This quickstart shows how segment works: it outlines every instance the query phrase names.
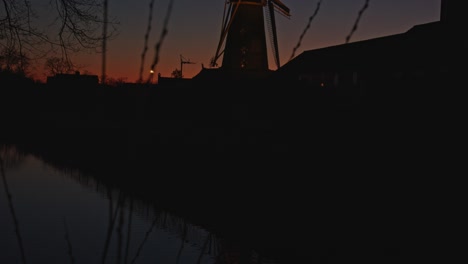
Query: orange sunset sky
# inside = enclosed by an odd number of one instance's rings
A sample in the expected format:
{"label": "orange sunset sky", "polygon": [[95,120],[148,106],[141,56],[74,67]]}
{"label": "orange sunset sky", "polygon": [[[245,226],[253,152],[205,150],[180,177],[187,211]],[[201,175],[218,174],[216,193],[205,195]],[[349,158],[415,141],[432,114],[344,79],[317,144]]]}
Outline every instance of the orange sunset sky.
{"label": "orange sunset sky", "polygon": [[[196,63],[183,65],[183,77],[190,78],[199,73],[203,64],[208,68],[210,60],[214,55],[219,41],[224,4],[223,0],[175,0],[168,27],[168,33],[162,44],[159,62],[154,73],[169,77],[173,71],[180,68],[180,55]],[[138,79],[149,12],[149,0],[109,0],[109,16],[119,22],[118,35],[108,42],[107,65],[107,78],[121,78],[128,82],[134,82]],[[438,21],[440,14],[440,0],[371,0],[368,8],[361,19],[357,30],[351,38],[351,42],[406,32],[414,25]],[[365,0],[323,0],[318,14],[313,21],[295,55],[299,55],[303,51],[335,45],[344,44],[346,37],[350,32],[360,9],[364,6]],[[292,17],[286,18],[276,14],[280,59],[282,65],[288,61],[301,35],[314,12],[319,1],[303,0],[283,0],[282,2],[290,8]],[[151,63],[155,54],[154,48],[161,34],[169,0],[155,1],[152,26],[145,66],[144,78],[148,78]],[[83,52],[73,56],[74,63],[81,66],[80,71],[101,76],[101,54],[93,52]],[[270,69],[275,69],[270,49]],[[45,73],[37,73],[36,78],[45,79]]]}

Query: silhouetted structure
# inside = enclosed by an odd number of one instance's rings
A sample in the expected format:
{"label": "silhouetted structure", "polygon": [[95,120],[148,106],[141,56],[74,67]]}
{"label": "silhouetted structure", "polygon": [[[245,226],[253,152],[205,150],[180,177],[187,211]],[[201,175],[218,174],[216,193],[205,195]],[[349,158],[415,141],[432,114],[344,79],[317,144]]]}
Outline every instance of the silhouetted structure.
{"label": "silhouetted structure", "polygon": [[458,23],[446,23],[446,21],[457,21],[457,19],[449,19],[448,1],[442,1],[441,14],[441,21],[417,25],[404,33],[367,40],[313,50],[305,51],[275,72],[273,80],[310,88],[321,89],[338,96],[347,96],[358,98],[371,94],[376,94],[393,97],[398,93],[401,98],[406,96],[401,89],[410,87],[415,88],[421,88],[425,85],[437,85],[444,81],[448,76],[450,61],[461,49],[461,43],[457,37],[455,28]]}
{"label": "silhouetted structure", "polygon": [[463,1],[453,0],[441,0],[441,21],[444,22],[451,23],[451,26],[460,29],[463,24],[464,24],[462,20],[464,17],[464,10],[465,10],[462,5]]}
{"label": "silhouetted structure", "polygon": [[91,86],[95,86],[99,84],[99,79],[97,75],[80,74],[78,71],[74,73],[76,74],[56,74],[55,76],[51,76],[47,77],[47,83],[48,85],[57,86],[78,86],[82,87]]}
{"label": "silhouetted structure", "polygon": [[[289,16],[289,9],[280,0],[257,0],[245,1],[236,0],[227,2],[224,10],[229,10],[224,14],[226,18],[222,23],[222,30],[220,39],[216,53],[211,63],[211,67],[217,67],[217,59],[223,54],[222,67],[214,69],[203,69],[194,79],[256,79],[268,77],[271,72],[269,68],[267,50],[264,19],[264,7],[267,6],[270,15],[267,19],[271,27],[272,47],[277,64],[279,67],[279,61],[278,46],[276,34],[276,27],[274,14],[276,9],[285,16]],[[224,50],[220,51],[223,44],[225,44]]]}
{"label": "silhouetted structure", "polygon": [[157,84],[159,85],[168,86],[179,86],[187,84],[192,79],[186,78],[181,78],[169,77],[165,77],[158,75],[158,80]]}

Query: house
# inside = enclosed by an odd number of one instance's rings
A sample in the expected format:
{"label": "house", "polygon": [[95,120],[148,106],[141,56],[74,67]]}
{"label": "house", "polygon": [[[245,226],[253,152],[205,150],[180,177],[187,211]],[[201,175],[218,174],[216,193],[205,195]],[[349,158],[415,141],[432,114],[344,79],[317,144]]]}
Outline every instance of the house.
{"label": "house", "polygon": [[[455,6],[459,3],[454,1],[442,0],[440,21],[433,22],[414,26],[406,32],[399,34],[306,51],[296,57],[278,69],[272,78],[275,83],[281,82],[289,85],[327,91],[339,97],[363,98],[370,95],[375,96],[392,98],[402,95],[402,92],[414,95],[421,93],[426,87],[441,84],[448,78],[449,67],[460,52],[462,47],[466,45],[466,41],[459,36],[461,13],[462,8]],[[449,18],[449,1],[454,15]]]}

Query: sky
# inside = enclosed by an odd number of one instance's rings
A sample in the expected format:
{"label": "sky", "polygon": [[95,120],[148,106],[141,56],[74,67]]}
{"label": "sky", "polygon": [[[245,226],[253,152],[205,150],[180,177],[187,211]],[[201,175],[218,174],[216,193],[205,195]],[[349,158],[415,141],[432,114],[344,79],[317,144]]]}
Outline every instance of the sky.
{"label": "sky", "polygon": [[[195,64],[183,64],[183,77],[191,78],[200,72],[203,64],[208,68],[210,60],[215,54],[220,37],[224,6],[224,0],[174,0],[173,8],[168,25],[168,32],[161,46],[159,61],[155,69],[155,74],[170,77],[173,71],[180,68],[180,55]],[[128,82],[134,82],[138,80],[146,30],[149,13],[149,0],[109,0],[109,16],[119,21],[118,35],[108,42],[106,74],[109,78],[121,79]],[[358,28],[349,40],[352,42],[403,33],[415,25],[438,21],[440,17],[440,0],[370,0],[370,4],[360,20]],[[300,55],[303,51],[344,44],[365,1],[366,0],[323,0],[319,12],[312,22],[295,54]],[[288,61],[319,1],[307,0],[281,0],[290,9],[291,17],[287,18],[276,14],[278,40],[281,66]],[[148,50],[145,61],[145,79],[149,74],[150,66],[155,55],[155,46],[160,38],[168,5],[170,0],[156,0],[153,12],[152,30],[150,34]],[[80,53],[73,57],[74,61],[82,67],[82,71],[101,76],[101,54],[91,53]],[[268,47],[270,69],[276,70],[271,49]],[[217,62],[223,62],[221,57]]]}

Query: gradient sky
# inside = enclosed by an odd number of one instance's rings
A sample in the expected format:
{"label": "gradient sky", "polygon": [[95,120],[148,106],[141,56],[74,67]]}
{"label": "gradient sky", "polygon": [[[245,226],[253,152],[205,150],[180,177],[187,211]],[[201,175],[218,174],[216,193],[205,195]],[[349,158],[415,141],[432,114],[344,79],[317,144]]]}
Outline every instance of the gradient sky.
{"label": "gradient sky", "polygon": [[[180,67],[179,54],[196,64],[184,64],[183,69],[184,77],[190,78],[200,72],[202,63],[208,68],[210,60],[215,54],[220,35],[222,17],[224,8],[224,0],[175,0],[168,27],[168,33],[162,45],[160,59],[154,72],[170,77],[173,70]],[[108,43],[107,75],[111,78],[122,78],[129,82],[135,82],[138,78],[149,12],[149,0],[109,0],[109,15],[120,22],[118,36]],[[405,32],[415,25],[438,21],[440,17],[440,0],[372,0],[360,21],[359,27],[352,37],[350,42],[368,39]],[[323,0],[320,11],[313,21],[303,40],[299,49],[295,52],[296,56],[305,51],[345,43],[346,37],[350,32],[360,9],[364,6],[365,0]],[[277,15],[278,39],[281,65],[287,62],[319,1],[307,0],[281,0],[292,10],[290,19]],[[148,77],[150,66],[155,54],[154,47],[160,36],[169,0],[155,0],[152,28],[146,60],[146,66],[144,78]],[[74,57],[75,62],[83,66],[82,71],[86,71],[101,76],[101,54],[81,54]],[[269,58],[270,69],[276,69],[269,49]]]}

